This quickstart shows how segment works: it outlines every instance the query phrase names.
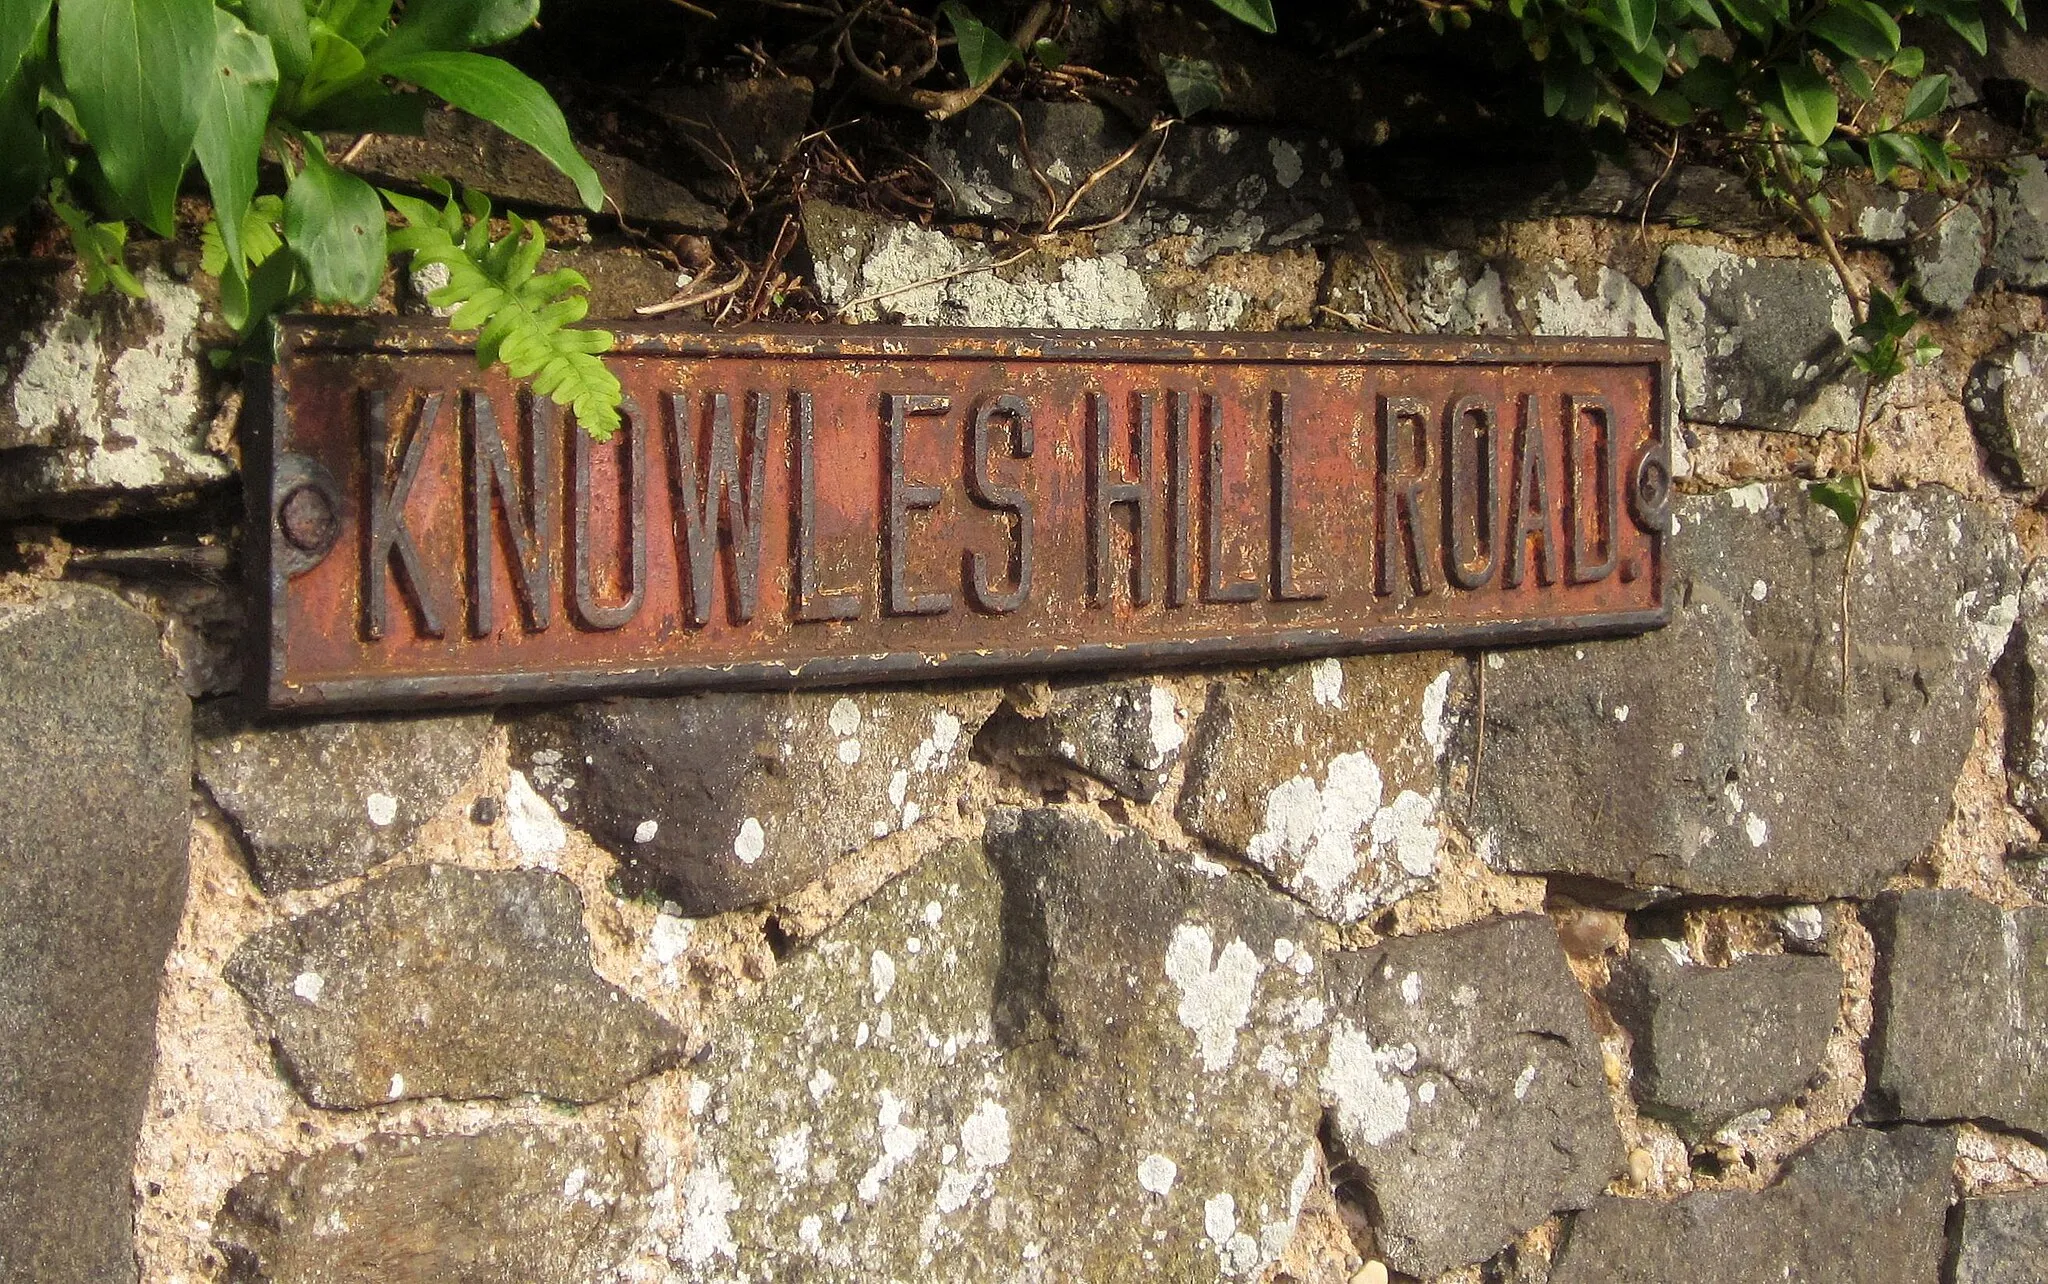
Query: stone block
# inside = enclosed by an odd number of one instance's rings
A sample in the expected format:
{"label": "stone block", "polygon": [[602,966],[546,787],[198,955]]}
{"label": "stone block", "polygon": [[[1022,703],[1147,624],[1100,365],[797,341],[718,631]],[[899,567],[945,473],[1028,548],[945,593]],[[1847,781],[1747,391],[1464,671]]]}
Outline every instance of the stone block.
{"label": "stone block", "polygon": [[1963,1200],[1961,1204],[1953,1284],[2037,1284],[2048,1275],[2048,1187]]}
{"label": "stone block", "polygon": [[251,1004],[301,1092],[319,1107],[356,1108],[404,1099],[509,1097],[529,1092],[568,1102],[595,1102],[681,1059],[681,1032],[593,971],[580,896],[566,878],[542,871],[482,872],[428,864],[394,871],[329,905],[251,937],[230,958],[224,975]]}
{"label": "stone block", "polygon": [[1994,470],[2006,484],[2030,490],[2048,486],[2048,335],[2031,334],[1983,359],[1972,371],[1963,402],[1972,427]]}
{"label": "stone block", "polygon": [[1645,1112],[1673,1119],[1691,1140],[1703,1139],[1731,1120],[1750,1111],[1782,1105],[1801,1093],[1818,1069],[1839,1012],[1843,973],[1831,959],[1793,954],[1743,958],[1724,968],[1694,966],[1674,941],[1640,940],[1612,969],[1608,1000],[1611,1011],[1633,1038],[1634,1094]]}
{"label": "stone block", "polygon": [[502,1284],[582,1284],[617,1277],[647,1216],[649,1191],[627,1138],[592,1130],[558,1131],[511,1124],[471,1135],[373,1136],[361,1143],[330,1148],[243,1179],[229,1194],[214,1233],[234,1284]]}
{"label": "stone block", "polygon": [[1123,118],[1089,102],[1021,102],[1012,109],[986,99],[933,129],[921,155],[939,181],[939,200],[954,217],[1003,219],[1038,226],[1073,202],[1062,225],[1087,226],[1131,212],[1125,232],[1190,234],[1206,253],[1322,243],[1356,230],[1359,220],[1344,173],[1342,151],[1327,139],[1312,134],[1239,126],[1183,125],[1147,140]]}
{"label": "stone block", "polygon": [[1854,318],[1839,280],[1828,265],[1814,260],[1751,258],[1704,246],[1674,244],[1664,252],[1656,284],[1658,305],[1672,349],[1680,414],[1687,420],[1714,425],[1787,431],[1807,435],[1856,430],[1860,383],[1846,351]]}
{"label": "stone block", "polygon": [[1913,233],[1906,246],[1906,264],[1911,294],[1931,312],[1944,315],[1960,311],[1972,297],[1986,254],[1985,225],[1976,208],[1968,204],[1954,204],[1938,196],[1924,194],[1913,197],[1907,206]]}
{"label": "stone block", "polygon": [[1473,823],[1486,853],[1507,870],[1584,876],[1612,888],[1813,901],[1870,895],[1927,849],[1948,817],[1956,782],[1976,733],[1980,688],[2019,608],[2013,540],[1994,511],[1934,487],[1874,496],[1858,547],[1852,597],[1852,681],[1844,704],[1839,615],[1845,527],[1793,484],[1757,485],[1676,502],[1669,626],[1638,639],[1519,649],[1487,656],[1488,723]]}
{"label": "stone block", "polygon": [[2048,162],[2037,156],[2022,156],[2012,161],[2006,174],[1991,179],[1973,198],[1990,231],[1990,242],[1984,266],[1993,278],[2015,289],[2033,290],[2048,286]]}
{"label": "stone block", "polygon": [[1879,952],[1873,987],[1874,1022],[1869,1042],[1869,1107],[1875,1117],[1911,1120],[1981,1119],[2048,1137],[2048,961],[2048,909],[2005,910],[1961,890],[1920,890],[1883,895],[1866,915]]}
{"label": "stone block", "polygon": [[1171,255],[1101,238],[1063,238],[1014,263],[1015,252],[813,200],[805,203],[803,214],[814,283],[822,301],[853,321],[986,327],[1050,327],[1152,330],[1265,330],[1306,327],[1312,319],[1322,267],[1317,254],[1305,249],[1218,255],[1192,266],[1185,255]]}
{"label": "stone block", "polygon": [[0,810],[0,1279],[12,1284],[103,1284],[134,1279],[132,1166],[156,1054],[156,1016],[163,968],[184,904],[190,821],[190,713],[150,620],[102,589],[68,584],[9,594],[0,604],[0,779],[6,780],[6,803]]}
{"label": "stone block", "polygon": [[540,794],[620,861],[622,879],[631,892],[654,889],[694,917],[770,901],[817,880],[833,862],[952,804],[966,770],[971,739],[995,702],[994,693],[931,694],[901,689],[858,693],[719,693],[587,703],[526,717],[513,723],[514,756]]}
{"label": "stone block", "polygon": [[709,200],[723,207],[741,198],[744,189],[755,190],[794,155],[810,125],[814,91],[811,81],[799,76],[767,76],[745,79],[715,79],[696,84],[666,84],[647,92],[644,104],[674,127],[697,161],[680,176]]}
{"label": "stone block", "polygon": [[1364,1170],[1378,1249],[1394,1270],[1423,1277],[1488,1258],[1557,1212],[1587,1206],[1620,1170],[1622,1150],[1583,991],[1573,977],[1554,927],[1543,916],[1519,915],[1326,957],[1329,1046],[1319,1082],[1342,1156]]}
{"label": "stone block", "polygon": [[1431,883],[1439,867],[1440,821],[1445,753],[1466,679],[1463,664],[1443,654],[1417,653],[1291,665],[1215,685],[1194,734],[1177,815],[1189,831],[1252,862],[1326,919],[1351,923]]}
{"label": "stone block", "polygon": [[422,824],[439,812],[476,770],[492,725],[488,714],[433,718],[363,718],[341,721],[245,725],[226,703],[202,709],[198,725],[197,774],[240,836],[260,885],[268,892],[316,887],[363,873],[406,850]]}
{"label": "stone block", "polygon": [[1828,1134],[1788,1162],[1780,1181],[1760,1192],[1713,1191],[1690,1194],[1668,1201],[1603,1196],[1576,1216],[1551,1273],[1550,1284],[1724,1284],[1728,1281],[1792,1281],[1833,1284],[1939,1284],[1955,1142],[1952,1131],[1908,1127],[1884,1132],[1852,1127]]}
{"label": "stone block", "polygon": [[1185,735],[1174,695],[1164,687],[1145,681],[1070,684],[1048,689],[1042,700],[1009,699],[987,722],[977,742],[977,749],[1005,757],[1021,768],[1056,764],[1088,774],[1132,800],[1145,804],[1157,796],[1178,760]]}
{"label": "stone block", "polygon": [[1490,261],[1455,250],[1406,245],[1336,250],[1332,257],[1330,307],[1396,332],[1473,335],[1524,334],[1570,337],[1663,337],[1664,331],[1638,286],[1607,264],[1572,264],[1563,259]]}
{"label": "stone block", "polygon": [[115,292],[86,297],[71,266],[15,262],[0,270],[0,519],[32,515],[65,518],[97,517],[162,507],[229,480],[234,466],[206,446],[214,407],[197,338],[203,303],[197,291],[151,265],[138,272],[147,297],[137,300]]}
{"label": "stone block", "polygon": [[1288,900],[1208,862],[1167,853],[1139,833],[1109,831],[1080,813],[1042,810],[994,813],[982,851],[954,845],[885,888],[784,964],[762,994],[712,1030],[695,1113],[699,1149],[684,1188],[686,1224],[675,1263],[685,1281],[764,1277],[998,1279],[1024,1270],[1045,1279],[1250,1280],[1280,1258],[1318,1169],[1313,1058],[1321,1021],[1315,929]]}
{"label": "stone block", "polygon": [[2006,706],[2005,764],[2009,794],[2014,804],[2039,826],[2048,827],[2048,563],[2037,562],[2027,567],[2012,644],[1999,660],[1996,674]]}
{"label": "stone block", "polygon": [[[522,209],[588,213],[573,183],[533,148],[479,119],[461,113],[431,111],[421,135],[373,134],[358,152],[354,135],[333,136],[328,144],[331,155],[353,154],[345,167],[376,184],[415,188],[422,175],[438,175],[464,188],[481,192],[497,203]],[[631,160],[584,146],[578,149],[597,171],[604,189],[629,225],[700,231],[722,230],[726,222],[723,212],[708,205],[686,187]]]}

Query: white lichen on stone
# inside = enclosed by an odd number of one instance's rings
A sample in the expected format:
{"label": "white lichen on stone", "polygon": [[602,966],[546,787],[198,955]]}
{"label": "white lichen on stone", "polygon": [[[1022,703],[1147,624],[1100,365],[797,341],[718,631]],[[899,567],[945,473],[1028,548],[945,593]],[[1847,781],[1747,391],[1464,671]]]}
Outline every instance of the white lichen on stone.
{"label": "white lichen on stone", "polygon": [[1137,1164],[1137,1176],[1141,1188],[1152,1194],[1164,1197],[1170,1193],[1177,1179],[1178,1165],[1170,1158],[1160,1153],[1151,1153]]}
{"label": "white lichen on stone", "polygon": [[735,857],[744,865],[751,865],[760,859],[765,850],[765,830],[758,818],[749,816],[743,820],[734,838],[732,848]]}
{"label": "white lichen on stone", "polygon": [[682,1228],[673,1253],[676,1261],[699,1270],[709,1266],[718,1258],[737,1262],[737,1248],[730,1229],[729,1216],[743,1207],[734,1186],[715,1166],[705,1164],[693,1170],[684,1182]]}
{"label": "white lichen on stone", "polygon": [[877,1131],[880,1153],[875,1161],[857,1182],[856,1191],[862,1202],[873,1203],[879,1198],[882,1187],[902,1165],[915,1155],[924,1137],[923,1130],[911,1127],[905,1121],[910,1105],[885,1088],[878,1096]]}
{"label": "white lichen on stone", "polygon": [[1196,1038],[1204,1068],[1213,1073],[1228,1067],[1234,1056],[1238,1035],[1249,1018],[1262,965],[1243,940],[1233,939],[1217,954],[1210,930],[1202,924],[1182,923],[1175,928],[1165,956],[1165,973],[1179,991],[1177,1018]]}
{"label": "white lichen on stone", "polygon": [[1406,1129],[1412,1104],[1405,1076],[1416,1065],[1417,1051],[1411,1044],[1381,1049],[1374,1044],[1368,1033],[1345,1021],[1333,1027],[1319,1084],[1325,1101],[1335,1110],[1341,1137],[1379,1146]]}
{"label": "white lichen on stone", "polygon": [[567,831],[553,809],[532,787],[523,773],[515,769],[509,773],[504,796],[504,812],[506,829],[514,844],[525,857],[538,860],[560,855],[567,846]]}

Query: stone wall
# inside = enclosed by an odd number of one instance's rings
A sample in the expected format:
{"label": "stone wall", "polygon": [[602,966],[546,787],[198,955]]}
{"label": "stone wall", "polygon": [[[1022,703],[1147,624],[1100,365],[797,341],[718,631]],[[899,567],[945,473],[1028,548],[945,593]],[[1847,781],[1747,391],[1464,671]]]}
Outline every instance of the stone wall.
{"label": "stone wall", "polygon": [[[1848,300],[1815,249],[1761,223],[1728,175],[1613,165],[1576,194],[1447,182],[1443,204],[1315,136],[1243,124],[1176,127],[1144,186],[1126,174],[1076,204],[1073,226],[1022,257],[987,221],[1045,217],[1008,116],[983,108],[922,144],[943,196],[933,227],[814,199],[801,212],[812,288],[851,319],[906,324],[1667,336],[1683,415],[1672,625],[1640,639],[1013,684],[664,697],[427,716],[250,725],[233,699],[241,609],[233,587],[234,396],[200,357],[210,307],[179,246],[148,271],[149,302],[82,301],[61,270],[8,262],[0,494],[13,550],[0,611],[0,1281],[53,1281],[1421,1280],[1465,1284],[1769,1280],[1997,1284],[2048,1277],[2048,661],[2047,388],[2048,183],[2036,158],[1992,176],[1964,207],[1885,199],[1843,216],[1851,269],[1869,283],[1911,282],[1943,354],[1871,397],[1874,501],[1858,547],[1799,484],[1849,459],[1861,392],[1844,358]],[[1131,139],[1093,106],[1037,105],[1022,116],[1061,199]],[[674,276],[602,228],[572,252],[614,312],[664,297]],[[714,216],[697,196],[646,175],[647,218],[686,229]],[[2000,141],[1992,116],[1966,109],[1961,127]]]}

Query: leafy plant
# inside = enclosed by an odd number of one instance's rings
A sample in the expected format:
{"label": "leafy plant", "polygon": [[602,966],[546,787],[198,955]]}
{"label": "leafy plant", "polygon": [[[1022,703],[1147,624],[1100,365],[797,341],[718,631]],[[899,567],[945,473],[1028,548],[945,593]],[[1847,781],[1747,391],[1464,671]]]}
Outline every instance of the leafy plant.
{"label": "leafy plant", "polygon": [[491,236],[491,206],[482,194],[466,191],[459,205],[446,184],[435,185],[446,199],[442,207],[388,190],[383,196],[408,224],[389,237],[392,250],[409,253],[412,269],[438,265],[448,272],[448,281],[427,295],[435,307],[455,307],[449,326],[458,331],[475,330],[479,366],[503,362],[514,379],[531,380],[535,391],[574,411],[580,426],[598,441],[607,441],[620,427],[621,386],[598,356],[611,348],[615,337],[607,331],[568,329],[588,314],[587,279],[570,269],[535,275],[546,244],[539,226],[509,214],[509,232],[494,240]]}
{"label": "leafy plant", "polygon": [[[409,0],[395,17],[393,0],[0,0],[0,222],[11,221],[45,191],[72,240],[90,288],[141,289],[120,262],[130,219],[163,237],[174,234],[176,197],[196,161],[216,214],[204,232],[204,269],[219,276],[225,317],[246,337],[279,308],[306,298],[361,304],[375,297],[387,266],[386,220],[377,191],[325,155],[319,131],[418,133],[436,99],[490,122],[531,145],[573,181],[583,202],[595,211],[604,199],[597,175],[572,144],[563,116],[545,89],[508,63],[474,51],[506,41],[534,24],[540,0]],[[283,172],[283,190],[260,194],[265,159]]]}

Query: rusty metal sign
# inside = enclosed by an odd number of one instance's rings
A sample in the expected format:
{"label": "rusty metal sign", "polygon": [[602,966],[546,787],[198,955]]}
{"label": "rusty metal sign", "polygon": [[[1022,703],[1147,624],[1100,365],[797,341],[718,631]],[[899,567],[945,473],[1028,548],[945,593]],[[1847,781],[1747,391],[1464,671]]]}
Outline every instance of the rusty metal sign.
{"label": "rusty metal sign", "polygon": [[1487,644],[1648,629],[1664,622],[1670,398],[1665,346],[1625,340],[1520,341],[863,329],[623,333],[612,363],[626,390],[625,429],[606,444],[474,360],[444,329],[322,319],[286,325],[280,362],[254,408],[249,492],[256,597],[266,618],[259,684],[271,707],[357,707],[572,696],[629,689],[775,685],[1312,656],[1378,648]]}

